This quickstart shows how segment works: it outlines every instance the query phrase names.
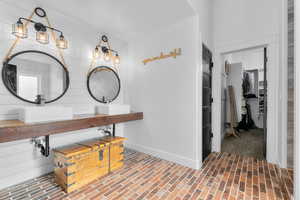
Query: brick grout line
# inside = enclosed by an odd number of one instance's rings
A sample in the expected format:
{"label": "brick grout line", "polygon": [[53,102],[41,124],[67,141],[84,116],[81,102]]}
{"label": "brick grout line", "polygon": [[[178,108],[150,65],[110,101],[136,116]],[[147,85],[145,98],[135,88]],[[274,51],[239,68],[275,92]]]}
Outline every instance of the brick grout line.
{"label": "brick grout line", "polygon": [[[162,169],[163,172],[167,172],[165,171],[171,168],[170,167],[174,164],[172,163],[166,163],[166,164]],[[136,182],[135,180],[136,187],[132,189],[134,190],[134,191],[140,187],[140,183],[142,182],[141,178],[139,178],[140,180],[140,182]]]}
{"label": "brick grout line", "polygon": [[244,199],[245,185],[245,174],[246,172],[244,171],[247,171],[247,159],[245,158],[244,157],[243,162],[241,168],[240,178],[239,181],[239,185],[238,190],[237,199]]}
{"label": "brick grout line", "polygon": [[[137,174],[136,173],[137,179],[134,180],[138,180],[142,181],[142,179],[141,179],[144,175],[150,172],[151,172],[151,168],[149,171],[149,172],[148,171],[142,174],[143,175]],[[140,183],[141,182],[134,181],[134,182],[137,186],[139,182]],[[143,168],[143,166],[139,166],[142,168]]]}
{"label": "brick grout line", "polygon": [[[229,172],[230,172],[232,167],[233,167],[232,163],[233,161],[231,160],[232,156],[235,156],[232,154],[227,155],[229,156],[228,161],[227,159],[227,164],[225,164],[226,162],[224,163],[225,165],[223,176],[219,177],[221,178],[221,181],[217,188],[216,193],[216,197],[219,198],[223,198],[224,192],[225,192],[227,183],[230,175]],[[211,198],[209,197],[208,197],[206,198]],[[211,197],[213,196],[212,194]],[[231,168],[228,168],[229,167]]]}
{"label": "brick grout line", "polygon": [[268,173],[265,167],[265,163],[263,160],[261,163],[263,170],[264,174],[263,172],[264,182],[264,183],[266,194],[266,199],[269,200],[268,195],[269,197],[268,193],[269,195],[269,190],[267,184],[267,179],[266,174]]}
{"label": "brick grout line", "polygon": [[[267,170],[267,174],[269,178],[266,179],[267,183],[267,190],[271,193],[270,196],[271,199],[275,199],[274,189],[272,181],[270,172],[268,163],[266,162],[264,162],[264,166],[265,166]],[[267,180],[268,179],[270,180]]]}
{"label": "brick grout line", "polygon": [[[215,195],[216,196],[215,194],[217,194],[219,188],[219,184],[218,183],[222,180],[219,174],[221,174],[222,168],[223,170],[222,166],[224,163],[224,162],[226,163],[227,161],[224,156],[224,158],[220,163],[220,167],[215,169],[215,170],[212,175],[214,177],[211,177],[211,178],[206,185],[209,186],[208,184],[213,184],[211,185],[210,189],[206,195],[207,196],[199,196],[204,198],[206,199],[210,197],[209,196]],[[206,194],[204,193],[203,193],[204,195]]]}
{"label": "brick grout line", "polygon": [[229,195],[229,199],[234,199],[237,195],[239,182],[240,172],[241,172],[240,169],[241,163],[242,165],[241,161],[243,161],[241,156],[236,155],[236,159],[237,159],[235,166],[234,175],[233,177],[231,186]]}
{"label": "brick grout line", "polygon": [[[205,165],[205,168],[202,169],[202,173],[201,173],[196,181],[197,186],[199,186],[205,181],[205,177],[206,177],[210,176],[208,174],[213,170],[214,170],[216,162],[217,162],[218,164],[219,160],[216,161],[217,157],[215,154],[211,154],[210,158],[209,156],[210,162],[212,162],[212,165]],[[197,191],[199,192],[198,196],[204,191]],[[196,187],[194,186],[193,186],[191,187]]]}
{"label": "brick grout line", "polygon": [[263,197],[264,199],[268,199],[267,196],[267,188],[266,179],[265,172],[266,174],[263,161],[260,161],[260,170],[259,168],[260,172],[259,171],[260,175],[261,179],[262,177],[262,181],[260,183],[260,195],[261,197],[263,193],[264,194]]}
{"label": "brick grout line", "polygon": [[[108,180],[111,182],[106,183],[106,186],[102,188],[101,189],[99,192],[100,194],[101,192],[105,193],[104,191],[109,188],[110,190],[111,185],[115,183],[117,181],[113,178],[115,177],[110,177]],[[142,170],[145,166],[145,165],[137,164],[139,165],[136,165],[139,167],[135,170]],[[141,159],[147,162],[149,161],[148,159],[144,160],[146,159]],[[132,171],[128,171],[127,175],[128,174],[132,174],[130,172]],[[140,176],[141,175],[137,173],[136,176]],[[126,173],[124,174],[123,175],[123,176],[127,174]],[[154,158],[150,159],[153,160],[153,159]],[[147,164],[146,167],[147,166],[148,166]]]}
{"label": "brick grout line", "polygon": [[223,196],[223,199],[227,199],[226,200],[230,198],[231,190],[232,192],[233,183],[237,168],[238,160],[239,162],[239,157],[236,155],[234,155],[233,164],[230,170],[230,174],[228,180],[226,184],[225,189]]}
{"label": "brick grout line", "polygon": [[164,187],[163,189],[167,192],[166,199],[175,199],[179,192],[180,192],[180,188],[177,186],[182,186],[187,184],[188,183],[187,180],[188,177],[192,177],[196,171],[197,170],[187,168],[183,168],[186,169],[181,172],[183,173],[177,173],[175,177],[171,178]]}
{"label": "brick grout line", "polygon": [[[170,177],[172,175],[176,174],[182,166],[174,166],[174,169],[172,169],[173,167],[173,165],[171,169],[176,172],[173,172],[175,173],[169,175],[168,177]],[[151,180],[152,180],[159,177],[161,174],[159,173],[163,172],[163,170],[159,170],[157,175],[153,177],[151,177],[153,178],[148,181],[151,182]],[[139,189],[137,192],[139,195],[140,193],[138,192],[146,190],[148,188],[152,188],[150,187],[154,185],[149,185],[151,186],[146,187],[148,186]],[[141,194],[141,196],[140,195],[139,199],[143,197],[140,197],[143,196],[145,196],[149,193],[145,193],[145,192]],[[143,186],[145,185],[145,181],[142,182],[144,183],[140,184]],[[179,169],[178,170],[178,171],[175,170]],[[171,178],[170,181],[172,180]]]}
{"label": "brick grout line", "polygon": [[[197,181],[205,180],[204,178],[206,175],[207,173],[208,175],[209,171],[208,169],[210,169],[214,168],[214,165],[211,165],[213,166],[207,164],[207,166],[206,164],[202,170],[203,173],[200,174]],[[212,155],[208,158],[212,160],[209,161],[213,163],[214,160],[215,162],[216,156],[212,156],[215,154],[210,154]],[[181,189],[177,192],[182,192],[182,189]],[[181,180],[184,182],[185,180],[186,179]],[[211,157],[213,158],[210,158]]]}
{"label": "brick grout line", "polygon": [[[216,194],[218,195],[219,192],[219,196],[221,196],[220,191],[220,186],[222,183],[222,177],[225,176],[221,174],[225,171],[225,167],[224,169],[223,166],[227,166],[227,157],[230,155],[226,153],[222,159],[220,159],[220,167],[215,169],[215,171],[211,174],[213,175],[216,171],[216,176],[215,178],[219,181],[214,181],[213,188],[207,190],[206,193],[202,192],[201,191],[200,198],[206,198],[204,199],[210,198],[210,191],[214,189],[216,190],[215,193]],[[209,186],[207,182],[204,187]],[[209,182],[209,180],[206,181]]]}
{"label": "brick grout line", "polygon": [[[170,191],[172,187],[169,183],[171,180],[172,182],[172,177],[168,177],[168,181],[167,181],[165,185],[164,183],[162,190],[165,191],[165,194],[160,197],[160,199],[167,199],[169,195],[169,193],[171,193]],[[182,180],[183,181],[185,182],[184,186],[185,186],[188,184],[188,179],[189,181],[188,177],[190,177],[194,174],[195,170],[193,169],[189,169],[187,173]],[[185,187],[183,187],[185,188],[187,187]]]}
{"label": "brick grout line", "polygon": [[187,176],[188,176],[189,172],[189,171],[187,168],[183,173],[178,176],[175,181],[174,180],[172,184],[169,188],[168,191],[172,193],[168,196],[168,199],[172,200],[176,198],[176,197],[180,191],[180,188],[178,186],[182,184]]}
{"label": "brick grout line", "polygon": [[278,197],[283,198],[283,195],[281,187],[283,182],[282,183],[282,179],[281,181],[282,177],[281,173],[277,170],[277,166],[276,165],[272,165],[275,176],[273,181],[276,183],[276,188],[275,192],[278,194],[275,196],[280,196]]}
{"label": "brick grout line", "polygon": [[284,170],[283,169],[281,173],[282,175],[282,179],[283,183],[282,184],[283,188],[281,189],[285,192],[282,193],[284,193],[284,197],[287,198],[285,199],[292,198],[287,185],[286,180],[287,179],[284,174]]}
{"label": "brick grout line", "polygon": [[253,197],[257,200],[258,200],[260,196],[260,192],[258,191],[260,191],[259,180],[258,163],[258,160],[256,159],[254,159],[253,166],[253,181],[252,179],[253,183]]}
{"label": "brick grout line", "polygon": [[246,183],[245,189],[246,187],[246,192],[245,199],[248,200],[252,199],[252,172],[253,168],[252,167],[252,158],[248,158],[247,169]]}

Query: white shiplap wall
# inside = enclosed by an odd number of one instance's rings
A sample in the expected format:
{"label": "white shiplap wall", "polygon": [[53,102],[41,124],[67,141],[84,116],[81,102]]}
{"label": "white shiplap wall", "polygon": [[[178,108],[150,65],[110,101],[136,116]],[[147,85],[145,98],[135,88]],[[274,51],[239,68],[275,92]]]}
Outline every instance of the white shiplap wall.
{"label": "white shiplap wall", "polygon": [[[70,88],[63,98],[52,104],[58,104],[68,106],[72,106],[75,113],[90,113],[94,111],[94,106],[98,103],[89,96],[86,87],[86,75],[88,70],[91,57],[91,52],[100,36],[101,32],[105,32],[105,30],[96,30],[86,24],[71,17],[64,15],[41,5],[36,5],[35,1],[28,0],[26,6],[20,7],[7,1],[0,1],[0,59],[3,59],[14,38],[11,34],[11,26],[20,16],[27,17],[36,6],[41,6],[46,9],[48,15],[53,25],[63,30],[70,44],[70,48],[64,52],[65,58],[70,74]],[[39,151],[35,149],[28,139],[19,141],[0,144],[0,189],[22,182],[29,179],[53,171],[52,160],[52,154],[49,158],[45,158],[40,155]],[[9,119],[14,119],[18,117],[16,110],[21,106],[30,104],[25,103],[16,98],[8,92],[1,80],[0,85],[0,120]],[[52,136],[50,136],[50,146],[52,148],[73,143],[98,136],[100,133],[95,129],[88,129]],[[24,50],[32,49],[45,51],[54,55],[58,55],[54,45],[39,45],[35,40],[35,33],[29,32],[30,37],[20,42],[14,52]],[[110,35],[112,45],[115,49],[119,50],[122,57],[122,61],[126,60],[127,50],[127,43],[115,38]],[[117,134],[123,135],[123,129],[120,124],[117,128]],[[116,102],[123,102],[123,90]],[[119,72],[122,80],[122,71]]]}

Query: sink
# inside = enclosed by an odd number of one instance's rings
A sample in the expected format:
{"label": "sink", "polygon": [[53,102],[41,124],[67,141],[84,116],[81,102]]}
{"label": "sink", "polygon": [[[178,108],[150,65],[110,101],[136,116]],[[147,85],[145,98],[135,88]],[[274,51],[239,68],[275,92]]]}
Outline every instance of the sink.
{"label": "sink", "polygon": [[73,117],[73,112],[71,107],[59,106],[28,106],[21,108],[19,111],[19,120],[23,121],[25,123],[32,123],[41,122],[54,121],[67,120],[71,120]]}
{"label": "sink", "polygon": [[98,105],[96,108],[97,115],[98,114],[104,114],[111,115],[126,114],[130,113],[130,105],[122,104],[104,104],[102,105]]}

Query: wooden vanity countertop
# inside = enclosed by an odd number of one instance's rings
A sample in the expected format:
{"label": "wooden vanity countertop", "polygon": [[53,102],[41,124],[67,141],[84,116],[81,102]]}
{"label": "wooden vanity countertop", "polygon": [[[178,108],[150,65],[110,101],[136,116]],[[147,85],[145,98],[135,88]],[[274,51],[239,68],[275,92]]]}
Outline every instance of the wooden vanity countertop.
{"label": "wooden vanity countertop", "polygon": [[30,138],[56,134],[83,129],[91,128],[120,123],[138,120],[143,120],[143,112],[133,112],[133,113],[117,115],[74,115],[73,119],[69,120],[57,121],[30,123],[27,124],[19,120],[0,120],[0,143],[8,142]]}

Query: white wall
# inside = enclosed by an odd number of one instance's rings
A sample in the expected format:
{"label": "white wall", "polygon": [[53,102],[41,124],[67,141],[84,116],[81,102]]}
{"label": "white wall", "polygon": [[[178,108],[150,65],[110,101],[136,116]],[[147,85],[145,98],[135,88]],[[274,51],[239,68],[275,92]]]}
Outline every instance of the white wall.
{"label": "white wall", "polygon": [[214,38],[215,46],[226,45],[230,45],[234,42],[238,42],[251,41],[254,39],[271,36],[279,34],[280,29],[280,25],[279,21],[280,17],[279,13],[281,13],[280,8],[280,0],[225,0],[227,1],[219,0],[214,0],[214,13],[213,11],[214,17]]}
{"label": "white wall", "polygon": [[213,1],[211,0],[188,0],[198,15],[199,29],[200,29],[201,39],[204,44],[212,51],[213,51],[213,15],[214,11],[213,6]]}
{"label": "white wall", "polygon": [[221,90],[222,70],[224,66],[222,55],[229,52],[257,46],[267,46],[269,59],[268,66],[269,87],[268,118],[268,139],[267,158],[269,162],[277,163],[284,167],[284,145],[281,141],[285,141],[283,131],[286,124],[286,116],[281,113],[285,113],[286,105],[283,100],[285,72],[284,67],[286,64],[283,59],[284,51],[283,46],[284,42],[282,37],[283,31],[283,0],[229,0],[225,1],[219,0],[214,0],[214,34],[215,60],[216,66],[214,69],[213,97],[214,95],[213,116],[214,122],[212,131],[220,136],[214,137],[213,146],[216,151],[220,150],[221,134],[221,117],[217,115],[221,110]]}
{"label": "white wall", "polygon": [[[64,52],[65,58],[70,74],[70,87],[65,96],[53,104],[72,106],[76,114],[94,112],[94,105],[98,104],[89,95],[86,88],[86,76],[89,66],[92,52],[100,35],[100,31],[96,30],[81,23],[74,18],[62,14],[50,9],[45,6],[41,6],[46,9],[52,25],[63,30],[70,44],[70,48]],[[0,188],[4,188],[12,185],[52,171],[52,156],[49,158],[42,157],[38,151],[34,149],[32,144],[27,140],[18,141],[0,144]],[[27,17],[37,5],[41,7],[32,1],[26,1],[26,7],[22,8],[15,5],[11,5],[10,2],[6,2],[0,1],[0,57],[3,59],[15,37],[11,35],[11,26],[20,16]],[[0,120],[17,118],[17,114],[16,109],[25,105],[30,105],[19,100],[9,93],[1,81],[0,86]],[[96,137],[100,135],[95,129],[87,129],[65,134],[50,136],[50,144],[51,148],[80,141],[86,139]],[[53,44],[43,46],[36,42],[34,32],[29,32],[30,37],[17,45],[17,51],[32,49],[45,51],[54,55],[58,55]],[[111,41],[113,48],[119,50],[121,58],[126,62],[127,44],[111,36]],[[121,93],[116,102],[123,102],[123,89]],[[122,135],[122,125],[117,127],[117,133]],[[121,64],[121,80],[123,75],[125,66]]]}
{"label": "white wall", "polygon": [[[125,102],[131,105],[134,110],[139,110],[144,112],[144,120],[140,122],[132,122],[125,125],[124,135],[129,139],[127,145],[135,149],[155,155],[164,159],[179,163],[194,168],[199,168],[202,154],[201,149],[201,133],[198,126],[200,122],[199,115],[199,106],[201,102],[198,97],[201,92],[198,87],[199,60],[200,51],[199,44],[201,44],[199,36],[198,21],[196,17],[190,17],[168,26],[160,30],[143,35],[139,35],[129,42],[129,53],[131,61],[128,70],[129,78],[128,76],[125,98]],[[175,59],[169,58],[149,63],[145,66],[142,62],[145,58],[159,56],[161,52],[167,53],[175,48],[182,48],[182,55]]]}

